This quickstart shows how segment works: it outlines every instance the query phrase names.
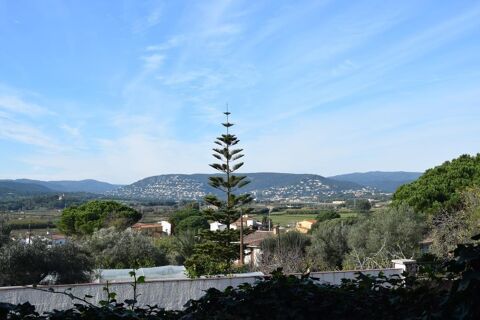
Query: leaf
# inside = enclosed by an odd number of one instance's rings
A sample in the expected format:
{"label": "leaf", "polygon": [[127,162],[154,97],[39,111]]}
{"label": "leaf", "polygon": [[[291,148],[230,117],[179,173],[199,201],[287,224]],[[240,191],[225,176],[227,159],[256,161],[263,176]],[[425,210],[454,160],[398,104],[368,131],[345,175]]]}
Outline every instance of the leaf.
{"label": "leaf", "polygon": [[239,163],[233,166],[232,171],[235,171],[244,165],[244,162],[240,162],[242,163]]}

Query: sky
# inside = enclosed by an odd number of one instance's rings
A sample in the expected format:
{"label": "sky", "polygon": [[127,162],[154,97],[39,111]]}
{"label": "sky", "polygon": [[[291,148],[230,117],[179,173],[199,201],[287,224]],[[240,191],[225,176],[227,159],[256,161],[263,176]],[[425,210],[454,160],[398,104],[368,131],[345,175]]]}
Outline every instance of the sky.
{"label": "sky", "polygon": [[0,0],[0,179],[27,178],[49,180],[91,178],[114,183],[131,183],[144,177],[169,173],[209,173],[214,139],[225,131],[221,124],[227,103],[231,112],[232,130],[239,138],[245,154],[244,172],[278,172],[311,173],[327,176],[344,173],[378,170],[389,171],[422,171],[465,153],[480,153],[480,2],[471,0],[352,1],[25,1]]}

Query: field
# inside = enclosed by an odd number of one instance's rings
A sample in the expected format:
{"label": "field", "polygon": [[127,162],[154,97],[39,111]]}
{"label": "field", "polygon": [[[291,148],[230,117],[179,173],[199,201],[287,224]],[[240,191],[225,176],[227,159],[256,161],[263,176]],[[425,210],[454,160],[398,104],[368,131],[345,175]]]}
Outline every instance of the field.
{"label": "field", "polygon": [[[302,213],[294,214],[282,212],[277,212],[279,213],[274,213],[270,214],[270,218],[271,218],[274,225],[279,225],[283,227],[290,228],[295,226],[296,222],[304,220],[314,220],[317,214],[300,214]],[[340,214],[342,218],[355,217],[358,215],[353,212],[341,212]],[[258,220],[258,221],[262,221],[263,215],[255,215],[254,218]]]}
{"label": "field", "polygon": [[61,213],[56,210],[27,210],[29,211],[0,212],[0,220],[12,227],[12,235],[15,237],[24,236],[30,229],[32,235],[45,235],[47,231],[54,232],[56,231],[55,227],[55,223],[58,219]]}

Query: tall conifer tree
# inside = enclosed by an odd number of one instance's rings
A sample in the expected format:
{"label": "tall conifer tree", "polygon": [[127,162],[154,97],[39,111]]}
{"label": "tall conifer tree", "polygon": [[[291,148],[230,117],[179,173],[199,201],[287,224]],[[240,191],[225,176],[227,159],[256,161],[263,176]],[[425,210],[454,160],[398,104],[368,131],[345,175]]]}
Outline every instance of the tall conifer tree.
{"label": "tall conifer tree", "polygon": [[[234,135],[230,133],[230,128],[234,125],[228,121],[230,113],[227,109],[225,113],[227,121],[221,124],[226,128],[226,133],[214,140],[218,147],[213,148],[213,156],[220,162],[209,165],[221,174],[209,177],[209,184],[214,188],[220,191],[221,196],[211,195],[206,196],[204,200],[210,207],[203,212],[208,219],[220,222],[226,226],[226,230],[213,232],[207,230],[200,235],[202,241],[195,247],[193,256],[185,262],[189,274],[193,277],[208,274],[227,273],[231,271],[233,261],[239,258],[243,265],[243,222],[241,220],[240,234],[235,230],[230,230],[230,225],[240,218],[242,220],[243,214],[250,212],[250,208],[243,207],[252,201],[252,196],[248,194],[237,194],[238,190],[250,182],[245,175],[236,175],[235,172],[242,167],[244,163],[237,161],[244,156],[241,149],[234,147],[239,143],[239,139]],[[240,246],[237,245],[240,239]]]}

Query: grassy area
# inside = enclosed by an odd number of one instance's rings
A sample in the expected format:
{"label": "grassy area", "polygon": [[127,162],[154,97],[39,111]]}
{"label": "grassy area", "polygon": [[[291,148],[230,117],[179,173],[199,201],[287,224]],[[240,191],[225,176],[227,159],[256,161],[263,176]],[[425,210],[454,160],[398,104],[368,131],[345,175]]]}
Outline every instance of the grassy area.
{"label": "grassy area", "polygon": [[358,216],[358,213],[356,212],[340,212],[341,219],[342,218],[353,218]]}
{"label": "grassy area", "polygon": [[[45,228],[41,229],[32,229],[30,230],[31,234],[31,236],[47,236],[47,231],[51,234],[59,234],[60,232],[58,229],[54,228]],[[12,237],[17,238],[24,238],[28,237],[29,229],[19,229],[17,230],[12,230],[11,235]]]}
{"label": "grassy area", "polygon": [[[288,214],[280,212],[278,213],[273,213],[269,216],[272,220],[273,224],[282,226],[283,227],[295,227],[296,222],[304,220],[312,220],[316,218],[316,214]],[[343,212],[340,214],[341,218],[357,217],[357,213],[351,212]],[[257,215],[253,217],[259,221],[261,221],[264,215]]]}

